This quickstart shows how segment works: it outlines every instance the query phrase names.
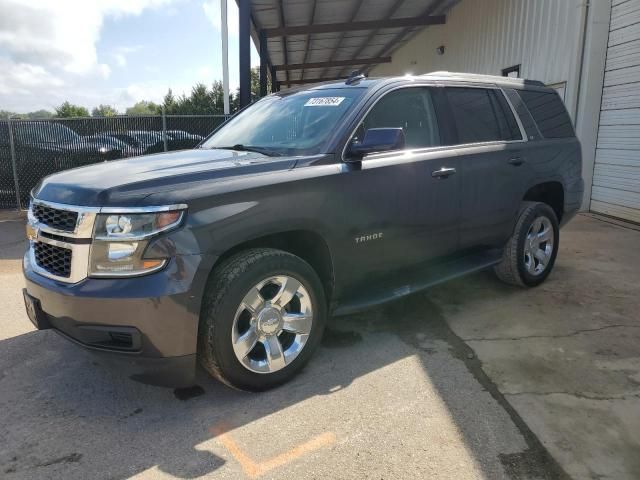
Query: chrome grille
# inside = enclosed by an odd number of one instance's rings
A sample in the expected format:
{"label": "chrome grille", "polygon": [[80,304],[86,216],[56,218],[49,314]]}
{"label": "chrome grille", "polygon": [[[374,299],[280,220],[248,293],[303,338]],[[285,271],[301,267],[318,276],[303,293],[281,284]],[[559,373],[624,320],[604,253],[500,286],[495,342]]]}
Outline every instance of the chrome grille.
{"label": "chrome grille", "polygon": [[39,203],[34,203],[32,206],[32,212],[34,216],[40,223],[60,231],[70,232],[74,232],[75,230],[78,218],[78,212],[66,210],[58,209]]}
{"label": "chrome grille", "polygon": [[77,206],[44,201],[32,197],[28,218],[28,234],[30,241],[30,247],[27,253],[30,264],[35,272],[43,276],[67,283],[78,283],[86,278],[91,245],[91,239],[96,216],[101,208]]}
{"label": "chrome grille", "polygon": [[64,278],[70,278],[71,272],[72,250],[54,245],[40,242],[34,242],[33,245],[35,261],[38,266],[53,275]]}

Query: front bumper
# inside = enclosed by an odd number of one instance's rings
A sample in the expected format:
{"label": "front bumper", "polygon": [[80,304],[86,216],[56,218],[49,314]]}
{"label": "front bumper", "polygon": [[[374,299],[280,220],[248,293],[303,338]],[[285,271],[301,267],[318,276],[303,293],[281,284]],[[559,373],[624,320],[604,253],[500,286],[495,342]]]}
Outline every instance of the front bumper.
{"label": "front bumper", "polygon": [[197,332],[202,294],[213,260],[207,256],[195,255],[180,255],[172,258],[163,270],[142,277],[105,279],[87,278],[73,285],[42,276],[32,268],[29,256],[25,255],[23,267],[28,295],[34,299],[43,320],[37,328],[51,328],[77,344],[105,356],[120,369],[125,369],[131,378],[146,383],[175,387],[192,385],[196,366]]}

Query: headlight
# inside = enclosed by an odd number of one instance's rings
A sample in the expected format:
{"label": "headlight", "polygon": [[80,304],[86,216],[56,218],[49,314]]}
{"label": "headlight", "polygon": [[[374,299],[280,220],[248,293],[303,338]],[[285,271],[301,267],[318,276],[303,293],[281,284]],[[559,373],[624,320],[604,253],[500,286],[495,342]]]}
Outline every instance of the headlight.
{"label": "headlight", "polygon": [[167,210],[169,211],[130,213],[102,213],[97,215],[90,259],[90,275],[95,276],[135,276],[153,272],[163,267],[169,259],[163,258],[156,258],[152,259],[144,258],[144,253],[147,246],[149,237],[176,227],[182,222],[184,210]]}

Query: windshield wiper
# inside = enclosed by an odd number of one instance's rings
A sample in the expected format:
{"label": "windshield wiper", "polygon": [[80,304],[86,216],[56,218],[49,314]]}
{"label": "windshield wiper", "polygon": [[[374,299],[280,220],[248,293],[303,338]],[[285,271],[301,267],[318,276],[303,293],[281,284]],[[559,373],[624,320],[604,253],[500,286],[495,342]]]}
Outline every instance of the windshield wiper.
{"label": "windshield wiper", "polygon": [[212,147],[215,149],[222,149],[240,151],[253,152],[262,154],[268,156],[277,156],[277,154],[272,150],[263,147],[253,146],[249,146],[241,144],[235,144],[237,145],[230,146],[216,147]]}

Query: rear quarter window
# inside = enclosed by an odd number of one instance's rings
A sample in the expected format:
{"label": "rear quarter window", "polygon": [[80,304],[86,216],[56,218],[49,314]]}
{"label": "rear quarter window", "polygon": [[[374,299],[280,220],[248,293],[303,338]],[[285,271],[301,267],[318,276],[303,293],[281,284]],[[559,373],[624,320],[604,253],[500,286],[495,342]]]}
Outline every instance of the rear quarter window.
{"label": "rear quarter window", "polygon": [[573,125],[566,109],[562,101],[556,92],[548,92],[528,91],[526,90],[518,92],[532,116],[537,125],[540,132],[545,138],[566,138],[575,136]]}

